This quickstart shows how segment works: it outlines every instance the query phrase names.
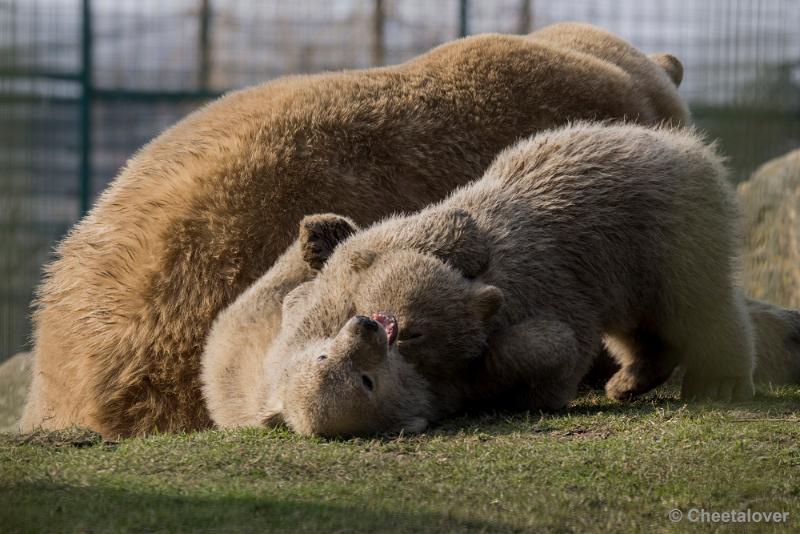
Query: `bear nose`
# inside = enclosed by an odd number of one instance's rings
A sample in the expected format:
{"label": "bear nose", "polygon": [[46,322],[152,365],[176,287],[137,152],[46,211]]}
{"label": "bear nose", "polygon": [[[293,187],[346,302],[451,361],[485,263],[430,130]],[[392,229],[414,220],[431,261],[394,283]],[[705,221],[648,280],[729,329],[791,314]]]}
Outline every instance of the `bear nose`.
{"label": "bear nose", "polygon": [[334,352],[341,354],[345,357],[351,359],[358,369],[370,368],[380,364],[387,355],[387,349],[386,338],[382,328],[379,323],[366,316],[354,316],[348,321],[334,340]]}
{"label": "bear nose", "polygon": [[375,332],[379,330],[379,326],[377,322],[368,317],[360,315],[357,315],[355,318],[358,325],[364,329]]}

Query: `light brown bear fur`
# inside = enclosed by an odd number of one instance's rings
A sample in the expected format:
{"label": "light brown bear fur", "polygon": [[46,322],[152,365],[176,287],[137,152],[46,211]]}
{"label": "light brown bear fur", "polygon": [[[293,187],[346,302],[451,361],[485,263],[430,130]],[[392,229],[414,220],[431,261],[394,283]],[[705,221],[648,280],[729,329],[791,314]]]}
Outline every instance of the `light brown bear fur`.
{"label": "light brown bear fur", "polygon": [[659,54],[652,60],[613,35],[585,24],[564,24],[527,36],[482,35],[455,41],[396,67],[286,78],[230,94],[186,118],[142,149],[128,164],[87,215],[60,244],[38,293],[34,322],[34,378],[23,420],[23,429],[86,426],[110,436],[203,428],[210,423],[199,385],[199,357],[214,316],[270,267],[296,236],[297,221],[309,213],[332,211],[352,217],[360,225],[394,212],[418,209],[445,196],[455,187],[479,176],[499,151],[522,136],[575,119],[631,119],[650,125],[664,121],[686,123],[689,115],[674,86],[677,61]]}
{"label": "light brown bear fur", "polygon": [[[721,399],[747,399],[753,395],[754,335],[742,294],[735,283],[738,213],[721,158],[692,133],[632,126],[579,125],[538,135],[503,152],[480,180],[416,215],[395,217],[357,233],[338,245],[318,276],[287,295],[280,333],[266,352],[260,405],[252,407],[266,423],[283,420],[300,433],[343,435],[424,428],[426,423],[474,401],[518,408],[562,408],[574,397],[579,383],[603,341],[623,367],[607,385],[609,396],[620,398],[638,395],[662,383],[679,363],[686,369],[682,391],[685,397],[708,396]],[[376,312],[393,312],[400,326],[397,342],[387,343],[387,331],[367,317]]]}

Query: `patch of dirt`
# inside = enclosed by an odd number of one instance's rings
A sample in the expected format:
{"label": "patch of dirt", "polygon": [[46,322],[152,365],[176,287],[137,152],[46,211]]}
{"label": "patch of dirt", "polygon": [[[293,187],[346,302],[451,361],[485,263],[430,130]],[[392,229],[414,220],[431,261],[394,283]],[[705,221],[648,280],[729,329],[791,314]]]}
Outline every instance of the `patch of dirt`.
{"label": "patch of dirt", "polygon": [[16,436],[15,443],[19,445],[35,445],[45,447],[72,447],[77,448],[92,447],[98,445],[114,446],[116,442],[105,441],[100,434],[87,429],[74,427],[67,429],[51,431],[39,430],[29,433]]}
{"label": "patch of dirt", "polygon": [[605,439],[611,436],[612,432],[607,428],[603,427],[597,428],[576,427],[574,428],[555,433],[555,435],[575,439]]}

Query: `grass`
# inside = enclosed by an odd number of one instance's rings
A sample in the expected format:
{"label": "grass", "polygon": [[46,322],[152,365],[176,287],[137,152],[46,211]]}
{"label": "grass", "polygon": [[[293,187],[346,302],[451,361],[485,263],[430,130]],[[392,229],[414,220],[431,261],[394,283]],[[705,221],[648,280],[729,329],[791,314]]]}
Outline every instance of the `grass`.
{"label": "grass", "polygon": [[[672,509],[740,510],[789,512],[788,524],[749,526],[786,532],[800,528],[800,386],[768,390],[752,402],[735,405],[685,404],[665,393],[631,404],[619,404],[595,394],[583,395],[566,414],[491,415],[451,420],[424,435],[384,439],[328,440],[300,437],[282,429],[252,429],[152,436],[107,444],[91,432],[75,431],[25,436],[1,435],[0,440],[0,521],[4,532],[55,531],[338,531],[644,531],[683,531],[698,524],[669,522],[666,514]],[[736,524],[705,527],[736,529]]]}

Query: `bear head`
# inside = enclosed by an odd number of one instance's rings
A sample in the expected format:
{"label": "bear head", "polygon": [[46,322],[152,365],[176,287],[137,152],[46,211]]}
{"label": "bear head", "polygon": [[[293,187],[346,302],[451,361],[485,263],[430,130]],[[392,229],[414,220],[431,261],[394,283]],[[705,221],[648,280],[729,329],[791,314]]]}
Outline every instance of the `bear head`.
{"label": "bear head", "polygon": [[[502,290],[467,277],[449,255],[451,248],[429,232],[409,232],[410,240],[398,239],[399,228],[410,228],[388,222],[376,229],[354,234],[330,254],[316,278],[294,289],[284,299],[280,334],[270,349],[270,357],[287,362],[277,396],[266,406],[264,422],[283,421],[299,433],[329,436],[346,436],[405,431],[420,432],[443,411],[437,384],[466,361],[480,357],[487,343],[491,321],[503,303]],[[453,222],[462,227],[466,220],[462,214],[445,213],[440,222]],[[449,238],[466,235],[456,230],[437,234]],[[482,263],[471,258],[463,264],[474,267]],[[317,257],[309,261],[321,265]]]}

